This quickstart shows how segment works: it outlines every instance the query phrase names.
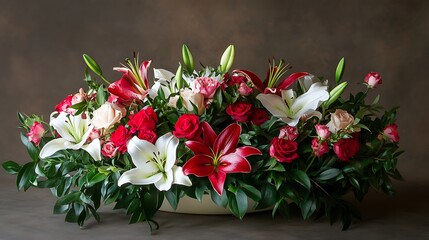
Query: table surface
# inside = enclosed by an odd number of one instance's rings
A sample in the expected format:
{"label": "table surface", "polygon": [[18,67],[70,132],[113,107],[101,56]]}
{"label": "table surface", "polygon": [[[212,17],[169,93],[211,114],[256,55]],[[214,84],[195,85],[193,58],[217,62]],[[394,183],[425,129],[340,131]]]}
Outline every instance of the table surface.
{"label": "table surface", "polygon": [[160,229],[150,233],[148,226],[144,223],[129,225],[127,216],[121,211],[111,210],[112,206],[104,206],[99,210],[102,221],[99,225],[92,219],[87,221],[85,227],[81,229],[75,224],[64,222],[64,215],[52,215],[52,208],[55,200],[47,189],[31,189],[26,192],[20,192],[16,190],[13,176],[3,177],[0,183],[0,239],[98,239],[108,240],[113,239],[211,239],[267,239],[267,237],[274,239],[415,239],[429,239],[429,183],[396,182],[397,197],[392,198],[380,193],[372,192],[358,206],[363,216],[363,221],[355,222],[349,230],[342,232],[339,224],[330,225],[327,218],[316,221],[311,220],[305,221],[297,214],[290,219],[279,217],[272,219],[270,212],[247,214],[243,220],[237,219],[231,215],[192,215],[172,213],[158,212],[155,218],[160,225]]}

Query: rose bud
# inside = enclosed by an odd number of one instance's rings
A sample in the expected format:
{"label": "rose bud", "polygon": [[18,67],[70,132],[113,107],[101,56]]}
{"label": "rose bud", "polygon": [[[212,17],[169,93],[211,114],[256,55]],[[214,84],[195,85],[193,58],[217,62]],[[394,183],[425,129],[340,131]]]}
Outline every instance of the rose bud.
{"label": "rose bud", "polygon": [[364,81],[368,86],[370,88],[374,88],[378,85],[382,83],[382,79],[379,73],[375,72],[370,72],[365,76]]}
{"label": "rose bud", "polygon": [[283,139],[294,141],[298,136],[299,135],[298,131],[296,127],[293,127],[288,125],[284,127],[280,129],[280,130],[278,138]]}
{"label": "rose bud", "polygon": [[320,139],[325,140],[329,138],[331,133],[328,127],[328,126],[320,124],[316,124],[315,127],[317,134],[318,135]]}
{"label": "rose bud", "polygon": [[329,147],[327,143],[316,138],[313,138],[312,142],[312,146],[311,146],[315,155],[319,157],[329,152]]}
{"label": "rose bud", "polygon": [[38,122],[34,122],[30,129],[29,133],[27,135],[30,141],[34,143],[37,147],[39,145],[42,137],[45,131],[45,130],[42,124]]}
{"label": "rose bud", "polygon": [[399,142],[399,135],[397,129],[397,125],[395,124],[390,124],[385,127],[383,131],[383,135],[388,141],[395,142]]}

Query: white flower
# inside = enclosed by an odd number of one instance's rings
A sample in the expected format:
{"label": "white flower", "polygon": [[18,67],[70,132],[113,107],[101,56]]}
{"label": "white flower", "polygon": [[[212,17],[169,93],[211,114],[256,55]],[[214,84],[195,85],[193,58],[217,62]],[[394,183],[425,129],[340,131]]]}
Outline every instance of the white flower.
{"label": "white flower", "polygon": [[155,79],[159,79],[158,80],[154,82],[154,84],[150,90],[149,91],[149,95],[153,100],[157,95],[158,97],[158,93],[159,89],[162,89],[166,98],[168,98],[172,92],[173,93],[178,92],[176,88],[176,82],[174,76],[174,74],[169,71],[162,69],[154,69],[154,75]]}
{"label": "white flower", "polygon": [[130,183],[136,185],[142,185],[155,184],[155,187],[162,191],[166,191],[170,189],[173,184],[191,186],[192,184],[188,176],[184,175],[182,168],[175,165],[176,159],[176,150],[179,143],[179,139],[170,133],[160,136],[154,145],[146,140],[142,140],[135,136],[128,142],[127,147],[129,153],[136,168],[127,171],[122,174],[118,181],[118,185],[120,186],[126,183]]}
{"label": "white flower", "polygon": [[98,138],[93,140],[90,144],[85,144],[94,127],[91,123],[88,114],[84,113],[76,116],[70,115],[64,112],[59,113],[57,117],[53,116],[58,113],[54,111],[51,115],[50,125],[52,126],[61,137],[53,140],[47,143],[42,149],[39,155],[39,157],[43,159],[48,157],[52,155],[56,152],[60,150],[71,149],[75,150],[82,149],[88,152],[94,160],[98,161],[101,160],[101,147],[100,142]]}
{"label": "white flower", "polygon": [[262,104],[273,116],[277,117],[284,122],[291,126],[295,126],[297,124],[301,117],[318,116],[320,117],[320,113],[316,111],[322,102],[328,100],[329,94],[327,90],[328,86],[319,82],[315,82],[317,83],[312,84],[308,91],[301,95],[297,97],[295,92],[290,89],[281,91],[281,97],[275,94],[260,94],[256,97]]}

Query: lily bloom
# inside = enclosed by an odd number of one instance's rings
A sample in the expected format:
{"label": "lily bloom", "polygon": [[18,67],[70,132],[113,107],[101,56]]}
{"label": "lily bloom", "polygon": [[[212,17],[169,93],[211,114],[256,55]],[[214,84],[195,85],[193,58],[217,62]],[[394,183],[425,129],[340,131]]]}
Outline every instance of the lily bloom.
{"label": "lily bloom", "polygon": [[151,61],[145,61],[141,63],[140,67],[137,66],[137,60],[136,58],[133,64],[130,60],[126,61],[128,66],[121,67],[117,67],[113,69],[124,74],[121,79],[109,85],[108,90],[111,94],[115,96],[114,99],[117,99],[121,104],[128,105],[133,101],[142,102],[145,98],[149,90],[148,75],[147,71],[150,65]]}
{"label": "lily bloom", "polygon": [[237,148],[237,146],[241,132],[241,126],[237,124],[231,124],[218,135],[214,131],[210,125],[206,122],[202,122],[203,134],[203,141],[189,141],[185,142],[186,146],[193,151],[195,155],[186,162],[183,167],[183,171],[185,175],[193,174],[198,177],[207,177],[215,191],[221,196],[223,191],[226,175],[227,173],[249,173],[251,170],[251,166],[246,157],[253,155],[260,155],[262,154],[260,150],[256,148],[248,146]]}
{"label": "lily bloom", "polygon": [[93,159],[97,161],[101,160],[101,146],[100,142],[98,138],[94,139],[88,144],[86,144],[92,131],[93,131],[94,127],[91,123],[91,119],[89,119],[88,114],[84,113],[76,116],[71,115],[65,112],[60,112],[57,117],[53,117],[57,112],[51,114],[50,126],[51,125],[61,137],[53,140],[44,145],[39,155],[39,157],[43,159],[48,157],[52,155],[56,152],[60,150],[71,149],[75,150],[82,149],[89,153]]}
{"label": "lily bloom", "polygon": [[192,185],[189,177],[184,175],[182,168],[175,165],[176,159],[176,150],[180,140],[169,132],[160,137],[156,142],[155,145],[145,140],[142,140],[135,136],[128,142],[127,147],[129,153],[136,168],[124,172],[120,177],[118,181],[118,186],[128,183],[139,185],[143,185],[154,184],[156,188],[162,191],[167,191],[171,188],[172,184],[176,184],[188,186]]}
{"label": "lily bloom", "polygon": [[296,93],[291,89],[287,90],[281,90],[281,96],[274,94],[260,94],[256,97],[269,112],[274,116],[291,126],[296,126],[301,117],[306,116],[306,117],[315,116],[321,117],[321,113],[316,110],[322,102],[328,100],[329,94],[327,90],[328,86],[319,82],[315,82],[317,83],[312,84],[308,91],[301,95],[296,97]]}

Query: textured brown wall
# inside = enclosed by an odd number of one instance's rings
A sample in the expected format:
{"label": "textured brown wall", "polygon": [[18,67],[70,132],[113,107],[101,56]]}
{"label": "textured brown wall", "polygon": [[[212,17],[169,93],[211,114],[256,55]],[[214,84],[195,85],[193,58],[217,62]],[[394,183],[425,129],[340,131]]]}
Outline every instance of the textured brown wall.
{"label": "textured brown wall", "polygon": [[[215,65],[226,46],[236,44],[236,61],[233,67],[249,68],[260,74],[264,73],[270,57],[284,58],[293,65],[296,71],[308,71],[332,80],[337,61],[343,56],[347,59],[346,79],[352,81],[352,89],[360,89],[359,83],[368,71],[379,71],[383,77],[383,84],[376,90],[382,94],[382,103],[390,107],[401,105],[398,120],[401,138],[401,145],[406,151],[398,165],[408,180],[429,180],[427,172],[429,165],[428,153],[427,100],[429,83],[427,58],[429,54],[429,1],[293,1],[143,1],[129,0],[123,1],[63,1],[46,0],[42,1],[1,1],[0,16],[0,81],[1,115],[0,160],[26,161],[28,157],[19,143],[16,112],[44,114],[46,120],[56,103],[85,84],[82,82],[84,65],[80,54],[88,53],[98,61],[110,79],[115,80],[119,75],[110,69],[137,50],[144,59],[153,59],[153,66],[174,71],[181,58],[180,47],[185,42],[191,49],[195,58],[209,65]],[[0,179],[12,180],[0,170]]]}

